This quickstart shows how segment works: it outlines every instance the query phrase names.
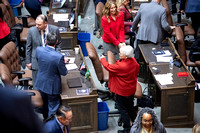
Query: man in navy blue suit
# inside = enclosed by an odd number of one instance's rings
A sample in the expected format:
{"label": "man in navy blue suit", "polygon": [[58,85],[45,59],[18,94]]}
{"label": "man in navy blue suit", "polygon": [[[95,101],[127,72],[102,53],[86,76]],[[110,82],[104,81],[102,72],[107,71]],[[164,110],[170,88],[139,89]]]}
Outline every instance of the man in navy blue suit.
{"label": "man in navy blue suit", "polygon": [[54,116],[53,119],[50,120],[46,122],[44,128],[46,129],[47,133],[69,133],[68,124],[69,126],[69,124],[72,120],[72,110],[70,106],[65,106],[61,105],[57,111],[56,112],[55,118]]}
{"label": "man in navy blue suit", "polygon": [[51,115],[55,114],[60,104],[60,95],[62,91],[61,84],[61,75],[65,76],[68,72],[67,68],[65,67],[64,56],[61,54],[55,51],[55,47],[57,42],[57,38],[55,33],[48,33],[46,39],[47,46],[46,47],[42,47],[40,46],[36,48],[36,58],[38,62],[38,72],[37,74],[35,86],[38,88],[41,93],[44,104],[43,107],[43,115],[44,119],[51,116]]}

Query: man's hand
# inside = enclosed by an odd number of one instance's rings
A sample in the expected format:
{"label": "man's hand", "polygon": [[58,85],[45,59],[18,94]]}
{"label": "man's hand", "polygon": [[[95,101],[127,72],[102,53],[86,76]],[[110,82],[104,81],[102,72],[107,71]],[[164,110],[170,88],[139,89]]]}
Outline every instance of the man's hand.
{"label": "man's hand", "polygon": [[119,49],[124,46],[126,46],[126,44],[125,43],[121,43],[118,45]]}
{"label": "man's hand", "polygon": [[31,70],[32,66],[32,63],[28,63],[27,65],[26,63],[26,67]]}
{"label": "man's hand", "polygon": [[67,57],[64,57],[64,60],[65,64],[69,63],[70,59],[67,59]]}
{"label": "man's hand", "polygon": [[176,28],[176,26],[170,26],[170,27],[172,30]]}

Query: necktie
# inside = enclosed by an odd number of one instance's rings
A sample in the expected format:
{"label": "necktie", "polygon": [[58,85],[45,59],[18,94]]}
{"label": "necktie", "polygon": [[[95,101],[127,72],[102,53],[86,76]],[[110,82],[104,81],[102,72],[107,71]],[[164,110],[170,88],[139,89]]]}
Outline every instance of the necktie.
{"label": "necktie", "polygon": [[66,129],[64,125],[63,128],[63,133],[66,133]]}
{"label": "necktie", "polygon": [[45,30],[43,30],[43,34],[44,46],[46,43],[45,41],[46,37]]}

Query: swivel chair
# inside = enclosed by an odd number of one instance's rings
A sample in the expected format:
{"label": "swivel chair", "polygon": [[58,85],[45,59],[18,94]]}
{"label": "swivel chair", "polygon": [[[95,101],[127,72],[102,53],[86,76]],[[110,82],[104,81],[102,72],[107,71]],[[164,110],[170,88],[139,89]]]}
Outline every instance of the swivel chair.
{"label": "swivel chair", "polygon": [[[5,64],[1,63],[0,64],[0,74],[1,80],[3,83],[5,88],[10,88],[17,89],[17,85],[16,87],[13,83],[12,76],[8,68]],[[31,96],[32,105],[35,107],[39,107],[40,109],[43,105],[43,102],[40,92],[35,90],[18,90],[20,91],[24,91],[28,93],[26,94]],[[21,80],[26,80],[26,78],[24,79],[18,79]],[[24,86],[27,86],[23,84],[21,84]]]}
{"label": "swivel chair", "polygon": [[[0,2],[0,7],[2,11],[3,15],[3,19],[7,24],[11,30],[11,34],[13,30],[14,32],[15,30],[17,41],[15,43],[17,44],[19,51],[19,55],[24,58],[25,58],[25,46],[26,42],[29,29],[30,28],[26,28],[22,26],[19,25],[21,24],[16,23],[12,9],[8,9],[5,4]],[[10,10],[12,11],[9,11]]]}
{"label": "swivel chair", "polygon": [[30,81],[32,78],[32,71],[30,70],[25,70],[21,71],[21,65],[20,56],[19,56],[17,48],[16,49],[16,44],[14,42],[10,42],[6,44],[0,51],[0,59],[1,63],[5,64],[8,68],[8,69],[11,74],[11,78],[13,82],[13,85],[22,85],[24,81],[23,81],[18,80],[22,78],[26,78],[30,79],[24,84],[27,84],[30,88],[34,85],[32,85],[32,81]]}
{"label": "swivel chair", "polygon": [[[34,18],[30,17],[30,15],[22,15],[21,9],[22,7],[22,5],[20,1],[19,5],[13,7],[13,8],[17,8],[18,16],[14,17],[15,18],[15,22],[18,23],[23,24],[23,27],[31,27],[36,25],[35,20]],[[10,14],[12,15],[13,14],[14,16],[13,11],[11,7],[9,2],[7,1],[9,0],[0,0],[0,4],[1,3],[5,4],[7,9],[8,9]]]}
{"label": "swivel chair", "polygon": [[[96,75],[101,84],[105,83],[103,82],[108,82],[109,80],[109,73],[102,65],[99,59],[98,55],[94,46],[90,43],[86,43],[86,47],[88,54],[89,57],[92,62]],[[140,84],[138,82],[137,85],[136,91],[134,97],[137,98],[141,98],[142,96],[142,88]],[[107,54],[107,59],[109,64],[114,64],[115,62],[115,58],[112,52],[110,51],[108,51]],[[111,98],[111,94],[108,89],[107,91],[102,90],[98,90],[99,92],[103,92],[103,93],[107,94],[107,97]]]}

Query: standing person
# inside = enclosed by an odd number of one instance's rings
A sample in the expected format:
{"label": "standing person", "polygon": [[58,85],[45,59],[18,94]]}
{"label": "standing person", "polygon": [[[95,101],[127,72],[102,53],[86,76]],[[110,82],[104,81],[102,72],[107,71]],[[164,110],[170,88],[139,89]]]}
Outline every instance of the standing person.
{"label": "standing person", "polygon": [[56,112],[55,117],[51,120],[46,122],[44,128],[46,129],[47,133],[69,133],[69,129],[68,126],[69,124],[72,120],[72,110],[70,106],[65,106],[61,105]]}
{"label": "standing person", "polygon": [[119,58],[119,48],[123,46],[125,46],[125,40],[124,23],[124,18],[123,13],[118,10],[116,2],[112,1],[107,1],[103,10],[102,24],[103,30],[103,37],[102,35],[103,43],[104,55],[107,56],[107,51],[112,51],[117,61]]}
{"label": "standing person", "polygon": [[158,119],[155,113],[151,108],[146,107],[144,108],[143,108],[139,111],[131,129],[130,133],[167,133],[164,126],[163,125]]}
{"label": "standing person", "polygon": [[191,17],[192,25],[193,29],[194,27],[195,33],[195,40],[197,37],[197,33],[199,32],[197,32],[200,27],[200,0],[187,0],[187,3],[186,0],[181,0],[180,3],[180,10],[182,13],[184,9],[186,14],[189,17]]}
{"label": "standing person", "polygon": [[97,30],[96,33],[97,38],[100,38],[102,36],[103,32],[102,24],[102,20],[101,20],[103,15],[102,11],[104,7],[106,2],[108,1],[106,0],[93,0],[93,1],[95,5],[95,13],[97,17],[98,23],[97,22],[98,26],[99,29],[95,29]]}
{"label": "standing person", "polygon": [[170,27],[166,19],[166,10],[162,5],[161,7],[160,2],[163,0],[152,0],[152,2],[148,3],[141,4],[138,12],[135,18],[134,19],[132,27],[132,31],[136,31],[137,27],[140,21],[140,26],[136,37],[137,39],[137,45],[135,51],[135,57],[138,62],[139,58],[139,51],[138,44],[144,44],[151,43],[156,44],[162,42],[163,38],[163,29],[168,32],[171,32],[172,29],[176,27],[174,26],[172,26]]}
{"label": "standing person", "polygon": [[133,48],[130,46],[124,46],[120,48],[120,60],[118,60],[113,64],[108,64],[108,63],[104,57],[105,56],[101,57],[101,62],[104,67],[108,72],[109,70],[109,83],[108,85],[110,89],[110,91],[114,93],[116,97],[116,101],[121,117],[123,124],[124,122],[123,128],[125,129],[121,130],[118,130],[118,133],[129,133],[131,127],[130,124],[130,118],[132,122],[134,121],[136,116],[136,112],[133,106],[134,95],[136,91],[137,79],[137,78],[139,71],[139,65],[133,57],[132,58],[133,52]]}
{"label": "standing person", "polygon": [[36,50],[36,56],[38,63],[38,72],[35,85],[39,90],[42,96],[43,102],[44,102],[43,109],[43,115],[44,119],[45,119],[55,113],[59,106],[61,101],[60,100],[60,95],[62,91],[61,84],[61,75],[66,75],[67,73],[68,72],[66,66],[65,68],[64,56],[61,54],[55,51],[56,41],[57,43],[57,38],[55,33],[48,33],[46,43],[47,41],[47,46],[45,47],[37,47]]}
{"label": "standing person", "polygon": [[44,1],[42,0],[22,0],[23,7],[24,5],[26,9],[27,9],[31,16],[32,17],[35,19],[36,19],[38,15],[42,14],[41,5],[41,3]]}
{"label": "standing person", "polygon": [[32,70],[32,77],[33,85],[33,89],[38,90],[35,86],[35,82],[38,69],[38,64],[36,58],[36,52],[35,52],[37,47],[40,46],[46,47],[45,46],[45,40],[47,33],[56,33],[57,39],[58,40],[56,44],[56,51],[60,51],[61,49],[61,40],[60,33],[58,27],[48,24],[47,23],[47,18],[46,16],[41,14],[36,19],[36,26],[30,28],[28,33],[26,45],[26,65],[28,69]]}

